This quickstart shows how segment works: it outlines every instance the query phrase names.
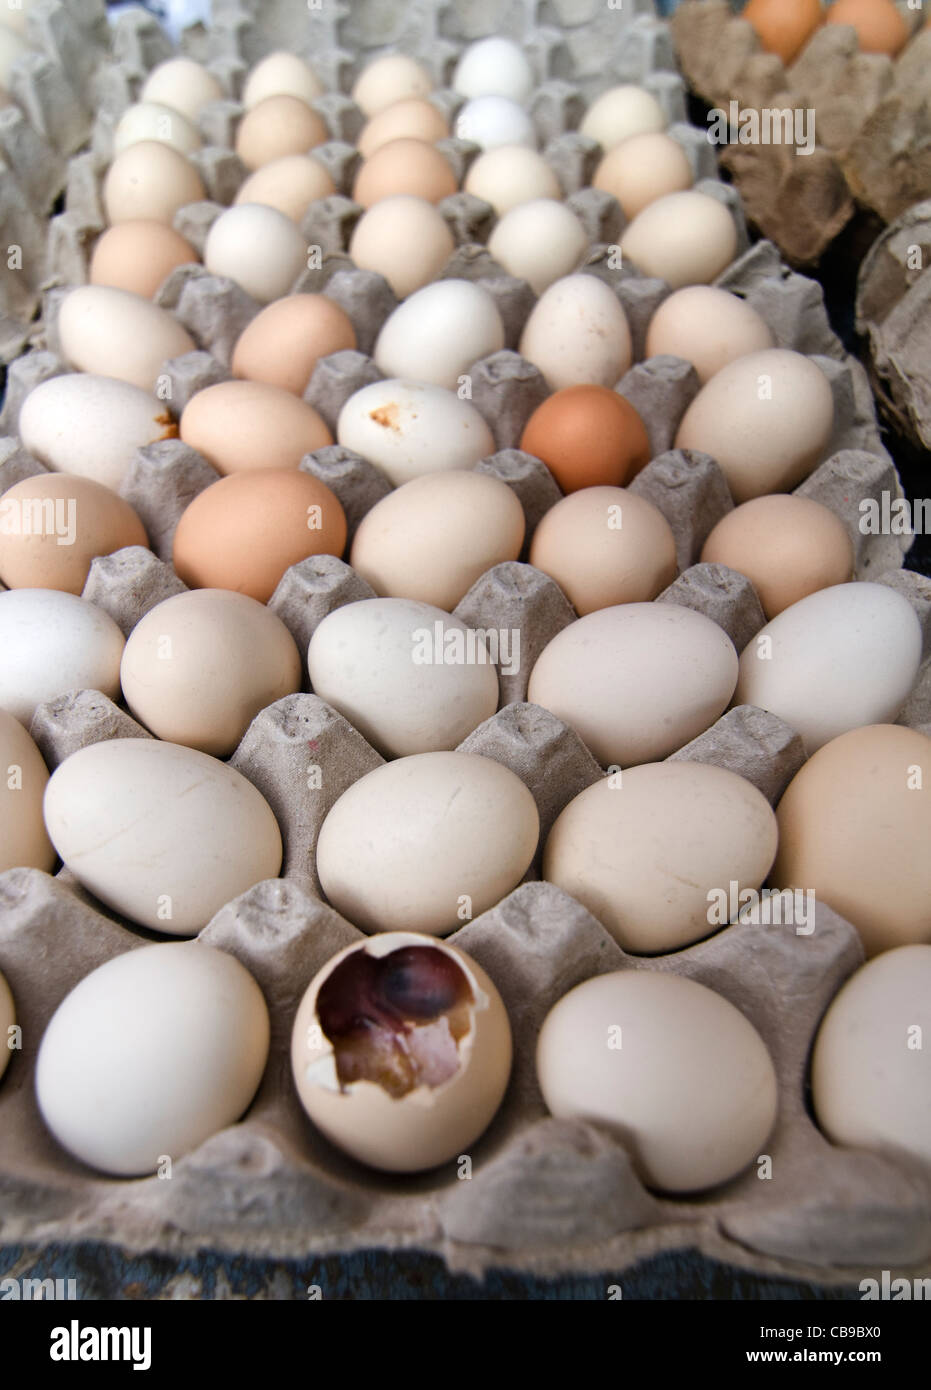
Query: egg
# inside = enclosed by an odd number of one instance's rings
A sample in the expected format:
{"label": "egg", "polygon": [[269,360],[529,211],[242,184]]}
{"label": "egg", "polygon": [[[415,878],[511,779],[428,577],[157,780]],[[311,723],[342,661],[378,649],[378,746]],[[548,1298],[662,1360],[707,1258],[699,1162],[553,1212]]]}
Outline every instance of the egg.
{"label": "egg", "polygon": [[250,175],[241,186],[233,204],[260,204],[274,209],[297,223],[301,222],[312,202],[336,194],[336,187],[329,172],[322,163],[311,155],[295,154],[270,161]]}
{"label": "egg", "polygon": [[305,239],[291,218],[271,207],[259,204],[239,204],[222,212],[211,227],[204,248],[204,265],[212,274],[231,278],[262,305],[288,294],[308,262],[308,248]]}
{"label": "egg", "polygon": [[119,666],[125,639],[120,629],[108,614],[77,596],[57,590],[19,588],[0,593],[0,644],[5,656],[0,671],[0,710],[8,711],[27,728],[38,706],[67,693],[85,689],[98,690],[113,700],[119,697]]}
{"label": "egg", "polygon": [[534,74],[523,48],[510,39],[495,36],[482,39],[469,45],[460,58],[453,76],[452,86],[455,91],[468,98],[490,95],[506,97],[520,104],[526,103],[532,95],[534,84]]}
{"label": "egg", "polygon": [[624,310],[611,288],[593,275],[575,274],[558,280],[549,286],[537,302],[525,324],[519,347],[520,354],[540,370],[551,390],[583,384],[614,386],[633,363],[630,331]]}
{"label": "egg", "polygon": [[386,377],[409,378],[454,390],[461,384],[460,379],[476,361],[502,349],[505,342],[504,327],[495,300],[487,291],[467,280],[447,279],[428,285],[414,293],[393,311],[382,327],[374,348],[374,361]]}
{"label": "egg", "polygon": [[328,141],[329,135],[324,119],[300,98],[286,94],[268,96],[246,111],[238,127],[235,142],[235,152],[246,168],[253,171],[275,160],[291,155],[303,155],[313,148]]}
{"label": "egg", "polygon": [[[15,1003],[5,977],[0,972],[0,1037],[9,1041],[11,1035],[10,1030],[14,1028],[16,1021]],[[1,1079],[13,1055],[13,1049],[5,1045],[0,1048],[0,1077]]]}
{"label": "egg", "polygon": [[289,566],[320,553],[340,556],[345,548],[347,531],[344,511],[333,492],[311,475],[296,469],[277,470],[259,469],[222,478],[195,497],[181,515],[173,540],[173,563],[179,577],[191,588],[226,588],[243,593],[266,603]]}
{"label": "egg", "polygon": [[589,243],[588,234],[579,219],[564,203],[550,199],[537,199],[520,204],[508,212],[498,221],[487,244],[489,253],[509,274],[527,281],[536,294],[542,294],[554,281],[567,275],[577,267],[587,254]]}
{"label": "egg", "polygon": [[305,455],[333,443],[332,435],[318,412],[289,391],[262,382],[242,380],[218,383],[195,393],[180,417],[180,439],[204,456],[221,475],[253,470],[297,468]]}
{"label": "egg", "polygon": [[922,638],[919,621],[910,603],[887,585],[860,582],[837,585],[812,593],[781,612],[765,626],[742,652],[736,698],[739,703],[756,705],[779,716],[800,734],[809,755],[850,728],[894,720],[915,683],[921,659]]}
{"label": "egg", "polygon": [[199,263],[199,255],[195,248],[171,227],[151,220],[123,221],[105,231],[96,242],[90,261],[88,278],[91,285],[107,286],[131,292],[146,298],[152,298],[170,273],[180,265]]}
{"label": "egg", "polygon": [[712,286],[696,285],[677,290],[663,301],[653,316],[648,328],[644,355],[647,359],[662,355],[672,355],[692,363],[703,386],[720,370],[741,356],[773,348],[775,344],[771,331],[759,314],[744,300],[732,293]]}
{"label": "egg", "polygon": [[381,199],[406,194],[435,204],[457,191],[457,179],[447,159],[432,143],[408,138],[399,138],[381,145],[362,163],[355,177],[351,199],[364,208],[370,208]]}
{"label": "egg", "polygon": [[476,962],[451,945],[401,930],[356,943],[337,954],[315,975],[298,1008],[292,1035],[291,1058],[294,1081],[301,1103],[312,1122],[331,1142],[365,1165],[393,1172],[418,1172],[452,1160],[467,1151],[490,1123],[504,1095],[510,1072],[512,1049],[508,1016],[495,985]]}
{"label": "egg", "polygon": [[649,441],[641,417],[625,398],[603,386],[571,386],[555,392],[540,404],[528,419],[520,441],[520,449],[543,460],[565,493],[601,486],[617,487],[628,481],[650,460]]}
{"label": "egg", "polygon": [[[149,300],[124,290],[100,285],[89,285],[70,290],[61,303],[57,325],[61,351],[69,364],[84,373],[115,378],[148,392],[156,388],[164,362],[196,349],[194,341],[173,315]],[[164,422],[164,408],[160,413]]]}
{"label": "egg", "polygon": [[449,134],[448,124],[438,107],[420,97],[394,103],[369,119],[356,140],[356,147],[363,158],[367,158],[379,147],[395,139],[408,138],[431,143],[447,138]]}
{"label": "egg", "polygon": [[825,456],[834,431],[834,403],[830,382],[812,359],[787,349],[773,349],[744,355],[717,372],[694,399],[680,422],[674,447],[710,453],[722,469],[736,503],[766,494],[791,490],[803,481]]}
{"label": "egg", "polygon": [[681,143],[662,132],[649,132],[630,136],[611,148],[601,160],[592,178],[592,187],[605,191],[617,199],[627,219],[632,219],[656,199],[674,192],[691,188],[693,181],[692,169]]}
{"label": "egg", "polygon": [[106,486],[86,478],[57,473],[47,473],[21,480],[0,497],[0,579],[7,588],[43,588],[81,594],[94,556],[108,555],[127,546],[148,546],[148,540],[144,526],[133,508]]}
{"label": "egg", "polygon": [[821,0],[749,0],[740,17],[751,24],[764,50],[777,55],[787,66],[795,61],[814,33],[825,20]]}
{"label": "egg", "polygon": [[652,201],[638,214],[623,232],[620,243],[622,257],[629,258],[644,275],[664,280],[674,289],[693,284],[707,284],[723,272],[737,256],[737,232],[734,220],[726,206],[715,198],[691,189],[666,194]]}
{"label": "egg", "polygon": [[131,144],[116,155],[110,166],[103,183],[103,200],[108,222],[112,225],[127,221],[153,220],[170,226],[178,210],[188,204],[204,200],[207,195],[200,174],[183,153],[161,141],[144,139]]}
{"label": "egg", "polygon": [[905,727],[879,724],[857,728],[835,738],[818,749],[789,784],[777,808],[781,845],[770,877],[773,886],[809,889],[858,929],[868,956],[903,945],[931,942],[931,861],[927,849],[931,838],[931,794],[925,782],[931,762],[931,738]]}
{"label": "egg", "polygon": [[113,153],[118,154],[131,145],[143,141],[161,141],[186,156],[200,149],[202,142],[196,127],[184,116],[170,107],[154,102],[139,102],[127,108],[114,129]]}
{"label": "egg", "polygon": [[543,877],[576,898],[602,923],[626,952],[646,954],[673,952],[709,935],[712,929],[711,904],[717,891],[729,895],[732,881],[739,891],[760,888],[773,864],[778,840],[777,820],[767,800],[755,786],[733,772],[708,764],[675,761],[642,765],[594,783],[569,802],[553,824],[543,855]]}
{"label": "egg", "polygon": [[162,1171],[166,1159],[173,1163],[234,1122],[246,1111],[257,1089],[267,1062],[270,1033],[268,1010],[261,992],[249,972],[232,956],[201,943],[163,943],[129,950],[90,972],[60,1003],[43,1034],[36,1065],[36,1094],[42,1118],[57,1141],[77,1159],[102,1172],[124,1178]]}
{"label": "egg", "polygon": [[825,18],[826,23],[853,26],[859,47],[862,53],[879,54],[895,57],[905,46],[910,36],[909,25],[892,0],[835,0],[828,8]]}
{"label": "egg", "polygon": [[457,139],[468,141],[485,150],[504,145],[522,145],[536,149],[537,139],[532,120],[522,106],[505,96],[485,95],[469,99],[460,110],[455,120],[454,133]]}
{"label": "egg", "polygon": [[142,88],[140,100],[161,103],[180,112],[192,121],[196,121],[204,106],[213,101],[223,100],[224,93],[218,79],[202,65],[188,58],[178,57],[161,63],[149,74]]}
{"label": "egg", "polygon": [[434,205],[424,199],[406,194],[380,199],[364,213],[353,230],[349,245],[349,255],[359,268],[374,271],[384,276],[400,301],[435,279],[455,250],[455,241],[446,221]]}
{"label": "egg", "polygon": [[748,1019],[726,999],[698,982],[669,973],[631,969],[590,978],[565,995],[547,1015],[537,1043],[536,1072],[547,1107],[556,1118],[588,1120],[614,1131],[627,1149],[642,1181],[649,1187],[671,1193],[698,1192],[735,1178],[763,1150],[774,1123],[778,1105],[777,1077],[766,1045]]}
{"label": "egg", "polygon": [[[18,719],[4,709],[0,709],[0,850],[0,873],[15,867],[28,867],[51,873],[56,861],[56,855],[46,831],[43,816],[43,797],[49,774],[39,749]],[[7,1023],[3,1016],[5,982],[0,974],[0,1076],[9,1055],[6,1045]]]}
{"label": "egg", "polygon": [[67,757],[52,774],[44,796],[44,814],[49,835],[60,857],[81,884],[103,903],[141,925],[174,936],[195,936],[223,905],[264,879],[277,877],[281,864],[282,844],[277,822],[262,794],[233,767],[191,748],[147,738],[108,739],[85,747]]}
{"label": "egg", "polygon": [[623,767],[662,760],[712,726],[728,706],[738,678],[738,658],[732,642],[720,627],[702,614],[672,603],[627,603],[588,614],[563,629],[544,647],[530,674],[527,700],[549,710],[576,731],[603,767]]}
{"label": "egg", "polygon": [[481,575],[498,563],[519,558],[524,534],[524,514],[518,499],[507,485],[488,475],[457,470],[432,473],[410,480],[376,503],[359,524],[351,549],[351,564],[380,596],[415,599],[451,611]]}
{"label": "egg", "polygon": [[383,764],[353,783],[335,802],[322,824],[317,844],[317,870],[326,899],[344,916],[367,933],[407,930],[442,936],[494,906],[519,883],[535,855],[539,833],[539,818],[533,796],[517,775],[499,762],[475,754],[439,751],[416,754]]}
{"label": "egg", "polygon": [[768,620],[813,592],[853,580],[855,559],[853,543],[843,521],[827,507],[812,499],[795,495],[775,494],[751,499],[727,514],[711,531],[701,551],[701,562],[721,564],[747,576],[753,585]]}
{"label": "egg", "polygon": [[434,89],[434,83],[429,73],[423,65],[406,55],[398,53],[389,53],[372,60],[358,76],[352,90],[352,99],[367,117],[371,117],[395,103],[403,100],[425,97]]}
{"label": "egg", "polygon": [[495,452],[495,442],[488,425],[471,402],[444,388],[413,381],[391,379],[375,382],[350,396],[342,407],[337,423],[337,437],[339,444],[358,453],[381,469],[396,486],[426,474],[451,469],[468,469]]}
{"label": "egg", "polygon": [[389,758],[455,749],[479,724],[496,712],[499,694],[496,666],[481,634],[471,631],[458,619],[431,605],[400,598],[377,598],[346,604],[327,615],[312,634],[307,659],[312,691],[345,716],[382,755]]}
{"label": "egg", "polygon": [[857,970],[834,998],[819,1028],[812,1055],[811,1070],[812,1097],[818,1122],[831,1141],[841,1146],[887,1154],[895,1162],[903,1157],[931,1165],[931,1108],[927,1105],[931,1081],[924,1039],[931,1034],[931,944],[912,944],[891,950]]}
{"label": "egg", "polygon": [[151,608],[130,632],[121,661],[121,684],[127,705],[136,718],[161,739],[225,759],[234,752],[254,717],[265,707],[301,688],[301,659],[293,638],[279,617],[250,596],[225,590],[200,589],[172,596]]}
{"label": "egg", "polygon": [[534,532],[529,562],[555,580],[580,615],[622,603],[652,600],[675,579],[677,572],[676,543],[671,527],[657,507],[646,499],[619,487],[587,486],[562,499],[546,512]]}
{"label": "egg", "polygon": [[151,392],[107,376],[83,373],[69,373],[43,381],[27,395],[21,408],[18,428],[24,449],[49,468],[93,480],[115,491],[121,487],[137,448],[177,435],[177,428],[164,405]]}
{"label": "egg", "polygon": [[296,54],[279,50],[268,55],[252,68],[244,85],[242,99],[245,109],[250,110],[268,97],[286,95],[297,98],[309,104],[324,94],[325,89],[323,84],[308,64]]}
{"label": "egg", "polygon": [[299,396],[303,393],[320,359],[336,352],[356,348],[356,337],[351,320],[340,306],[322,294],[294,294],[271,303],[247,324],[235,345],[231,365],[234,376],[266,384]]}
{"label": "egg", "polygon": [[599,95],[587,110],[579,127],[580,134],[596,141],[606,151],[633,135],[665,131],[668,120],[656,97],[643,88],[632,84],[623,84],[611,88]]}
{"label": "egg", "polygon": [[524,146],[507,144],[481,153],[470,166],[463,184],[464,191],[489,203],[500,218],[522,203],[538,199],[561,199],[562,189],[556,174],[541,154]]}

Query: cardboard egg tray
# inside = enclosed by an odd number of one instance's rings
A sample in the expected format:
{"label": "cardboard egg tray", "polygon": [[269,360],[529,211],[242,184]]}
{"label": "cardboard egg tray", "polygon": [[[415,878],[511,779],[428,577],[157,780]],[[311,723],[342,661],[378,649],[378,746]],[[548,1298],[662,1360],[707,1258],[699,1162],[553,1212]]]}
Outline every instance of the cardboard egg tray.
{"label": "cardboard egg tray", "polygon": [[[806,1094],[807,1059],[814,1031],[831,998],[863,958],[856,930],[819,902],[814,933],[742,923],[675,954],[650,960],[627,956],[579,902],[539,877],[539,858],[513,893],[448,938],[482,963],[502,993],[514,1032],[515,1066],[505,1101],[488,1131],[470,1148],[471,1176],[455,1161],[424,1175],[397,1178],[365,1169],[332,1148],[305,1118],[292,1083],[288,1042],[298,1002],[313,975],[335,952],[363,935],[320,898],[313,851],[323,818],[344,789],[383,761],[357,730],[306,688],[269,706],[253,722],[230,761],[264,794],[279,820],[286,849],[280,878],[261,883],[220,910],[200,938],[239,957],[263,988],[272,1019],[271,1052],[262,1085],[246,1116],[173,1163],[171,1178],[109,1180],[73,1160],[47,1133],[36,1107],[32,1068],[45,1025],[66,992],[105,960],[159,938],[96,904],[65,868],[55,875],[19,868],[0,875],[0,967],[12,987],[24,1038],[0,1085],[0,1241],[92,1240],[179,1253],[205,1248],[289,1258],[375,1247],[435,1251],[455,1270],[604,1271],[616,1276],[633,1261],[660,1250],[687,1247],[759,1272],[847,1283],[889,1267],[922,1275],[931,1269],[931,1171],[926,1166],[831,1146],[812,1121]],[[763,1164],[695,1198],[664,1199],[643,1189],[620,1142],[605,1128],[548,1117],[534,1076],[535,1039],[546,1011],[575,984],[603,971],[643,968],[674,971],[699,980],[729,998],[757,1027],[772,1053],[780,1080],[780,1112]],[[836,431],[823,462],[798,490],[834,508],[855,542],[858,576],[890,584],[910,599],[931,637],[931,583],[901,569],[905,538],[860,533],[859,501],[901,491],[894,467],[881,444],[866,376],[830,330],[818,286],[784,266],[766,241],[745,251],[718,282],[745,297],[769,323],[778,344],[810,354],[828,375],[836,399]],[[469,626],[520,629],[521,670],[501,677],[501,706],[460,745],[510,766],[536,796],[544,838],[562,807],[604,773],[577,735],[552,714],[525,701],[528,676],[540,649],[575,616],[556,584],[522,560],[497,565],[477,581],[455,611]],[[672,448],[676,427],[699,385],[690,364],[666,356],[635,364],[618,386],[644,416],[654,459],[631,486],[662,509],[675,533],[681,574],[659,598],[699,609],[721,625],[742,649],[765,622],[753,587],[733,570],[695,563],[708,531],[733,506],[723,476],[711,457]],[[497,451],[477,466],[513,487],[531,528],[560,494],[545,467],[517,447],[524,421],[547,392],[538,371],[513,350],[534,296],[496,267],[474,235],[474,210],[465,205],[449,273],[474,277],[495,294],[508,328],[508,347],[471,367],[473,401],[492,427]],[[131,548],[94,561],[84,593],[128,631],[155,603],[184,588],[168,563],[174,526],[188,501],[217,477],[207,461],[176,439],[138,450],[123,490],[146,524],[154,550]],[[257,307],[234,286],[193,266],[170,276],[159,296],[191,330],[199,349],[165,365],[175,411],[196,391],[227,376],[231,345]],[[383,282],[347,262],[344,227],[309,284],[339,299],[355,321],[360,346],[321,361],[305,393],[332,425],[345,397],[380,374],[367,354],[394,301]],[[674,755],[723,765],[749,778],[774,803],[805,758],[798,735],[772,714],[743,705]],[[327,612],[373,592],[343,560],[322,555],[288,569],[270,602],[302,650]],[[98,692],[81,690],[39,707],[31,730],[50,767],[94,741],[146,734],[127,713]],[[39,345],[12,364],[0,427],[0,491],[43,470],[15,438],[19,405],[33,384],[67,369],[55,353],[55,291],[51,292]],[[301,464],[337,492],[353,529],[390,485],[374,466],[337,444],[307,456]],[[650,314],[669,289],[609,263],[608,244],[594,229],[587,271],[611,283],[630,317],[638,357]],[[931,665],[926,662],[899,721],[931,734]],[[257,29],[218,4],[218,32],[249,49]],[[596,230],[616,215],[600,195],[578,194]],[[320,767],[320,787],[308,789],[310,766]]]}

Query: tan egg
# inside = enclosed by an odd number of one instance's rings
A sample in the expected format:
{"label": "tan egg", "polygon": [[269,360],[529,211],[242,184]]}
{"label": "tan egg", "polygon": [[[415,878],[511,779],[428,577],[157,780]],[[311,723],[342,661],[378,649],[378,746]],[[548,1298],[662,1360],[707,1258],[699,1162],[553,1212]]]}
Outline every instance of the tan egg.
{"label": "tan egg", "polygon": [[343,555],[347,531],[344,510],[333,492],[311,475],[296,469],[279,470],[259,469],[222,478],[199,494],[183,512],[174,536],[173,561],[178,576],[191,588],[224,588],[244,593],[266,603],[287,569],[314,554]]}
{"label": "tan egg", "polygon": [[[47,833],[43,816],[43,796],[50,775],[38,748],[21,722],[5,709],[0,709],[0,766],[4,774],[0,778],[0,872],[17,867],[35,868],[50,873],[56,861],[56,854]],[[5,1031],[0,1034],[5,1039],[0,1049],[0,1076],[3,1070],[6,1035]],[[4,981],[0,975],[0,1014],[4,1003]]]}
{"label": "tan egg", "polygon": [[562,199],[563,191],[556,174],[541,154],[523,145],[499,145],[481,153],[470,166],[463,184],[463,190],[489,203],[499,217],[522,203],[541,198]]}
{"label": "tan egg", "polygon": [[676,578],[677,569],[675,537],[665,517],[650,501],[622,488],[602,486],[576,490],[548,510],[537,526],[530,550],[529,562],[555,580],[580,615],[617,604],[652,600]]}
{"label": "tan egg", "polygon": [[645,358],[666,355],[679,357],[693,365],[703,385],[720,370],[741,356],[775,347],[771,330],[757,312],[739,296],[713,286],[695,285],[678,290],[665,299],[651,319],[647,333]]}
{"label": "tan egg", "polygon": [[828,9],[825,19],[828,24],[851,25],[855,30],[860,51],[864,53],[888,55],[893,58],[903,49],[910,36],[909,25],[892,0],[836,0]]}
{"label": "tan egg", "polygon": [[809,890],[858,929],[868,957],[902,945],[931,942],[931,765],[931,739],[917,731],[887,723],[852,729],[820,747],[790,782],[777,809],[781,845],[769,879],[773,887]]}
{"label": "tan egg", "polygon": [[352,543],[351,564],[379,595],[417,599],[451,612],[479,577],[497,563],[519,558],[525,527],[522,505],[507,485],[488,475],[458,470],[426,474],[404,484],[378,502],[363,518]]}
{"label": "tan egg", "polygon": [[140,95],[140,101],[157,102],[176,109],[195,123],[204,106],[213,101],[222,100],[224,93],[218,79],[202,65],[188,58],[180,57],[164,61],[149,74]]}
{"label": "tan egg", "polygon": [[826,506],[811,499],[792,495],[774,494],[752,499],[731,511],[713,528],[702,549],[701,562],[722,564],[750,579],[760,599],[767,620],[808,595],[834,585],[847,583],[853,578],[855,557],[852,539],[840,518]]}
{"label": "tan egg", "polygon": [[733,217],[726,206],[715,198],[692,189],[667,194],[648,204],[625,229],[620,242],[622,256],[631,260],[644,275],[665,280],[674,289],[693,284],[708,284],[729,266],[737,254],[737,232]]}
{"label": "tan egg", "polygon": [[381,56],[368,64],[357,79],[352,90],[352,99],[367,117],[372,117],[396,102],[425,97],[433,90],[435,85],[431,76],[424,66],[406,55],[396,53]]}
{"label": "tan egg", "polygon": [[598,97],[588,109],[579,127],[579,133],[597,141],[605,151],[636,134],[665,131],[669,121],[656,98],[644,88],[631,84],[623,84],[609,89]]}
{"label": "tan egg", "polygon": [[429,101],[417,98],[395,102],[371,118],[366,124],[357,139],[356,146],[363,158],[367,158],[379,147],[397,138],[411,138],[431,143],[447,138],[449,134],[448,123],[438,108]]}
{"label": "tan egg", "polygon": [[419,140],[397,139],[379,147],[361,166],[356,176],[352,196],[363,208],[369,208],[381,199],[406,193],[434,204],[457,191],[457,180],[448,161],[434,145]]}
{"label": "tan egg", "polygon": [[244,86],[242,99],[245,109],[249,110],[268,97],[280,95],[291,95],[309,104],[325,93],[324,85],[309,65],[297,55],[286,51],[277,51],[268,55],[251,70]]}
{"label": "tan egg", "polygon": [[[127,291],[106,286],[88,285],[71,290],[61,303],[57,325],[61,352],[70,365],[84,373],[119,379],[149,392],[154,391],[165,361],[195,350],[195,342],[172,314],[149,300]],[[164,430],[166,419],[160,421]]]}
{"label": "tan egg", "polygon": [[251,203],[265,205],[282,213],[296,223],[301,222],[311,202],[331,196],[336,192],[336,187],[328,171],[321,162],[310,155],[296,154],[282,157],[265,164],[246,179],[234,200],[235,204]]}
{"label": "tan egg", "polygon": [[222,589],[198,589],[168,598],[149,610],[129,634],[121,664],[121,686],[130,711],[160,739],[191,747],[222,759],[234,752],[254,717],[265,707],[301,688],[301,660],[295,642],[282,620],[254,598]]}
{"label": "tan egg", "polygon": [[332,435],[317,411],[290,392],[264,382],[235,381],[219,383],[195,393],[180,417],[180,438],[199,452],[222,474],[268,469],[297,468],[305,454],[334,443]]}
{"label": "tan egg", "polygon": [[664,133],[644,133],[631,136],[609,150],[601,160],[592,179],[592,187],[608,192],[617,199],[627,219],[631,220],[649,204],[668,194],[691,188],[694,180],[691,165],[680,143]]}
{"label": "tan egg", "polygon": [[151,299],[169,274],[180,265],[198,263],[200,258],[195,248],[170,226],[152,220],[134,220],[120,223],[106,230],[96,242],[89,269],[89,283],[126,290]]}
{"label": "tan egg", "polygon": [[391,1172],[416,1172],[450,1161],[467,1151],[490,1122],[504,1095],[510,1072],[512,1048],[508,1016],[494,983],[472,959],[452,946],[408,931],[388,933],[354,944],[338,953],[316,974],[299,1005],[292,1034],[291,1061],[297,1094],[311,1121],[330,1141],[362,1163]]}
{"label": "tan egg", "polygon": [[206,199],[205,187],[195,166],[182,154],[168,145],[155,140],[143,140],[126,148],[113,160],[103,184],[103,201],[109,223],[114,224],[128,221],[153,220],[170,226],[179,207]]}
{"label": "tan egg", "polygon": [[455,241],[446,220],[433,204],[419,197],[399,195],[381,199],[365,212],[356,225],[349,244],[349,255],[358,267],[375,271],[386,278],[399,301],[434,280],[455,250]]}
{"label": "tan egg", "polygon": [[246,327],[235,345],[231,366],[235,376],[265,383],[300,396],[306,387],[319,360],[329,354],[356,347],[356,337],[351,320],[342,308],[323,294],[296,294],[276,301],[264,308]]}
{"label": "tan egg", "polygon": [[59,590],[80,595],[94,557],[108,555],[127,546],[149,546],[145,528],[133,508],[109,488],[88,478],[50,472],[22,480],[0,497],[0,580],[9,588],[42,588]]}
{"label": "tan egg", "polygon": [[248,170],[255,170],[273,161],[289,155],[304,154],[329,139],[329,133],[322,117],[303,101],[294,96],[280,95],[265,98],[245,114],[238,127],[234,150]]}
{"label": "tan egg", "polygon": [[202,148],[202,140],[196,127],[185,116],[169,107],[153,102],[139,102],[127,108],[114,130],[114,153],[118,154],[131,145],[144,140],[162,141],[186,156]]}
{"label": "tan egg", "polygon": [[[0,1035],[8,1039],[12,1036],[10,1032],[16,1021],[16,1015],[14,999],[4,976],[0,973]],[[5,1047],[0,1050],[0,1077],[1,1079],[13,1055],[13,1048]]]}

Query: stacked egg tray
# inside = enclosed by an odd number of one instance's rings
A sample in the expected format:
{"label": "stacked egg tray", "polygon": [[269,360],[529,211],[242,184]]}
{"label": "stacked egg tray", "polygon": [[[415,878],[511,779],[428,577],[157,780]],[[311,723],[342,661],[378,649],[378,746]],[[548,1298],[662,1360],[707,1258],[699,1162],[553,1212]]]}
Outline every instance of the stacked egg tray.
{"label": "stacked egg tray", "polygon": [[[355,728],[311,692],[279,700],[256,716],[230,762],[263,793],[279,820],[285,847],[282,877],[260,883],[219,911],[198,938],[241,959],[262,988],[272,1019],[271,1051],[261,1087],[246,1116],[173,1163],[172,1176],[113,1181],[90,1172],[56,1144],[41,1121],[34,1092],[34,1063],[44,1027],[65,995],[97,966],[154,938],[93,901],[69,872],[14,869],[0,876],[0,966],[14,993],[23,1040],[0,1085],[0,1239],[10,1242],[101,1240],[127,1248],[190,1252],[205,1248],[282,1257],[413,1247],[443,1255],[451,1269],[479,1273],[496,1266],[539,1273],[621,1270],[652,1252],[690,1246],[741,1268],[846,1284],[886,1267],[923,1275],[931,1270],[931,1170],[917,1162],[833,1147],[816,1128],[805,1096],[808,1053],[820,1017],[864,955],[856,930],[820,902],[812,934],[742,922],[671,956],[646,959],[626,955],[600,923],[566,892],[539,879],[539,855],[520,887],[447,939],[481,963],[503,996],[514,1034],[514,1070],[501,1110],[471,1152],[471,1177],[455,1162],[414,1178],[379,1174],[343,1157],[314,1130],[297,1101],[288,1050],[296,1007],[311,978],[336,952],[364,936],[321,898],[313,851],[325,814],[348,787],[384,761]],[[693,977],[732,1001],[759,1030],[780,1078],[780,1114],[767,1146],[772,1176],[760,1178],[757,1165],[724,1186],[696,1197],[662,1199],[643,1188],[618,1137],[597,1125],[548,1117],[536,1080],[533,1052],[544,1015],[571,987],[602,972],[646,968]],[[699,388],[693,367],[671,356],[641,361],[646,323],[669,287],[612,266],[603,220],[618,217],[601,195],[577,194],[597,225],[586,270],[613,286],[631,321],[636,364],[618,385],[645,418],[653,459],[631,486],[661,509],[675,533],[680,575],[659,598],[704,612],[742,649],[765,624],[758,598],[746,579],[719,566],[696,563],[705,536],[733,506],[723,475],[711,457],[672,448],[678,423]],[[901,568],[906,537],[861,534],[859,503],[901,488],[879,436],[866,376],[830,329],[818,286],[787,268],[770,242],[747,248],[738,204],[728,189],[708,181],[733,210],[744,250],[717,283],[746,299],[767,321],[777,345],[806,353],[827,373],[835,398],[836,431],[821,463],[797,491],[833,508],[855,542],[857,575],[898,588],[931,634],[931,584]],[[539,651],[575,614],[553,581],[521,560],[497,565],[477,581],[454,612],[471,627],[520,630],[521,670],[501,677],[500,708],[460,745],[511,767],[536,797],[542,842],[561,809],[605,773],[572,728],[526,700],[527,680]],[[466,208],[448,273],[477,279],[496,296],[508,329],[508,347],[471,367],[473,403],[489,422],[498,450],[476,466],[510,485],[524,508],[528,534],[560,494],[545,467],[517,447],[525,421],[547,392],[537,370],[513,350],[534,296],[490,263]],[[153,549],[131,548],[94,561],[83,593],[128,632],[154,604],[184,588],[169,564],[173,529],[187,502],[217,477],[207,462],[179,440],[167,439],[138,450],[122,491],[145,522]],[[170,276],[158,297],[187,325],[199,349],[165,365],[175,412],[198,390],[227,376],[231,346],[256,307],[233,285],[191,266]],[[306,287],[337,296],[354,320],[359,348],[321,360],[305,394],[332,426],[345,398],[380,375],[367,353],[394,302],[383,281],[354,268],[334,243]],[[769,712],[741,705],[672,756],[725,766],[751,780],[774,804],[805,758],[798,734]],[[314,629],[335,607],[373,595],[367,583],[340,559],[319,555],[287,570],[270,603],[304,653]],[[122,709],[97,691],[79,691],[39,707],[30,730],[51,770],[75,750],[101,740],[149,735]],[[0,428],[0,491],[43,470],[14,437],[19,404],[33,384],[68,369],[55,353],[55,290],[47,298],[42,344],[12,364]],[[308,455],[300,466],[329,484],[345,508],[350,532],[391,486],[373,465],[338,445]],[[257,27],[250,16],[217,4],[219,39],[238,48],[231,70],[287,38],[280,31],[253,52]],[[931,665],[926,661],[898,722],[931,734]],[[553,137],[583,167],[590,153],[572,132]],[[320,787],[308,789],[310,764],[321,768]]]}

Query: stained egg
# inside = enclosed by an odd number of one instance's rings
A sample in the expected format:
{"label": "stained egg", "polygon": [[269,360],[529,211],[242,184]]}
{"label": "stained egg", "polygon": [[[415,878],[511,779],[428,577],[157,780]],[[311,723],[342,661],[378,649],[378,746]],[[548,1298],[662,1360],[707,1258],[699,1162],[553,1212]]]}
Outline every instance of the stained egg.
{"label": "stained egg", "polygon": [[337,421],[337,442],[378,466],[396,486],[426,474],[453,469],[469,469],[496,450],[490,428],[471,402],[444,388],[420,382],[389,378],[362,388],[345,401]]}
{"label": "stained egg", "polygon": [[294,294],[267,305],[244,329],[235,345],[231,365],[234,375],[282,389],[298,396],[302,395],[320,359],[333,353],[356,347],[356,336],[351,320],[340,306],[322,294]]}
{"label": "stained egg", "polygon": [[291,467],[296,469],[305,455],[333,443],[332,435],[318,412],[290,391],[259,381],[243,380],[218,383],[195,393],[182,413],[180,423],[180,438],[204,456],[221,475],[257,470],[278,470]]}

